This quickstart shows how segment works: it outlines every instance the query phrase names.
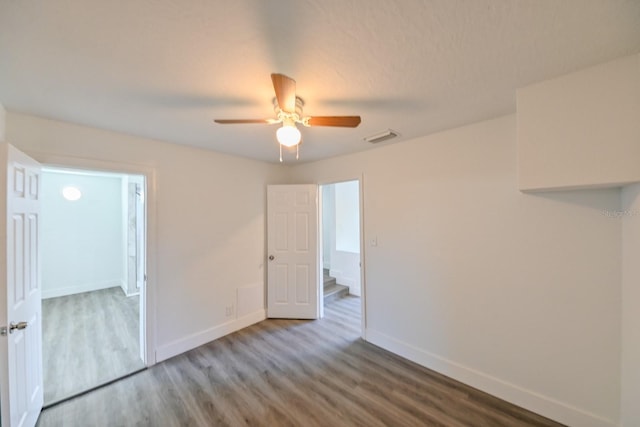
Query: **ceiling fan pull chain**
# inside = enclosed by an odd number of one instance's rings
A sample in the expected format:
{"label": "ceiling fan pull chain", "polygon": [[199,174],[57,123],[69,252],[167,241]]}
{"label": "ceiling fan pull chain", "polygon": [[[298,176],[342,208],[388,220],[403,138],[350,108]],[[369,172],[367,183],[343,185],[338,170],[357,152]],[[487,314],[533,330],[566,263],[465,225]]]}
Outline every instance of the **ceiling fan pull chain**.
{"label": "ceiling fan pull chain", "polygon": [[279,144],[280,158],[280,162],[283,162],[282,153],[282,146],[283,145]]}
{"label": "ceiling fan pull chain", "polygon": [[299,158],[299,148],[300,144],[297,144],[296,147],[296,160],[300,159]]}

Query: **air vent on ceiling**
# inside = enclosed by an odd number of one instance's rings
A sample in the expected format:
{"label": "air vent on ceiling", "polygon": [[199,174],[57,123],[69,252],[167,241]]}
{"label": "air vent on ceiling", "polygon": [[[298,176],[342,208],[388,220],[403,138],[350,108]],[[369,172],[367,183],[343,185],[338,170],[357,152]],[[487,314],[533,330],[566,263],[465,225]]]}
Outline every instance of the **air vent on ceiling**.
{"label": "air vent on ceiling", "polygon": [[373,144],[388,140],[396,137],[400,134],[392,129],[388,129],[386,130],[378,133],[364,138],[365,141]]}

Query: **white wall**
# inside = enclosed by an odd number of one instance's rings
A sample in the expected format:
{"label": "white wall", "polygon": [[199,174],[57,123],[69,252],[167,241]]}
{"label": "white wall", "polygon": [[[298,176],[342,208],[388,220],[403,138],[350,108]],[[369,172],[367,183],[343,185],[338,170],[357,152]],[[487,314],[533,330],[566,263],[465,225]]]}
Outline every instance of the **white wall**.
{"label": "white wall", "polygon": [[620,209],[620,190],[609,189],[529,195],[517,191],[516,116],[508,116],[356,154],[293,167],[292,180],[299,182],[329,182],[343,176],[364,176],[364,242],[377,238],[377,246],[365,246],[367,340],[466,383],[569,425],[584,426],[614,426],[618,420],[620,377],[620,339],[621,223],[604,216],[603,211]]}
{"label": "white wall", "polygon": [[[125,255],[122,235],[124,226],[122,215],[121,177],[111,176],[95,176],[48,171],[42,173],[42,229],[41,233],[42,279],[42,298],[55,297],[117,286],[122,286],[125,275],[123,260]],[[62,194],[62,188],[72,185],[82,191],[82,197],[76,201],[66,200]]]}
{"label": "white wall", "polygon": [[622,291],[622,369],[621,373],[622,385],[621,408],[621,426],[626,427],[640,426],[640,284],[640,183],[624,188],[622,192],[622,205],[621,210],[613,215],[612,220],[622,221],[623,256]]}
{"label": "white wall", "polygon": [[334,184],[335,188],[336,250],[345,252],[360,253],[360,232],[359,223],[360,219],[359,210],[359,185],[358,181],[351,181]]}
{"label": "white wall", "polygon": [[330,275],[336,278],[336,282],[349,287],[349,294],[361,296],[360,275],[360,244],[359,181],[349,181],[333,184],[334,192],[335,245],[331,247],[331,260]]}
{"label": "white wall", "polygon": [[640,181],[640,116],[640,55],[635,54],[519,89],[517,93],[519,184],[521,189],[544,189],[611,185]]}
{"label": "white wall", "polygon": [[[135,165],[155,171],[155,187],[150,189],[149,198],[154,198],[156,224],[149,237],[155,246],[149,248],[155,260],[155,271],[149,271],[149,284],[155,297],[155,311],[150,314],[156,321],[156,358],[160,361],[264,318],[265,189],[267,184],[280,184],[286,181],[286,168],[198,149],[155,141],[16,113],[8,112],[7,140],[21,149],[28,151],[37,159],[48,158],[51,154],[125,165]],[[225,316],[227,306],[233,306],[233,315]],[[243,317],[235,317],[239,311]]]}

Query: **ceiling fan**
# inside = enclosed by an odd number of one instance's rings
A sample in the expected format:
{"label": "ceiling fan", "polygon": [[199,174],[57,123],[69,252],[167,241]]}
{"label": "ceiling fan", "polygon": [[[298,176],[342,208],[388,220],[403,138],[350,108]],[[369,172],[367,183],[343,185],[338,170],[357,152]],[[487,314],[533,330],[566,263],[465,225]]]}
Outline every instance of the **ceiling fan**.
{"label": "ceiling fan", "polygon": [[299,123],[307,127],[320,126],[347,127],[356,128],[361,122],[360,116],[303,116],[304,101],[296,95],[296,82],[291,78],[282,74],[273,73],[271,77],[276,97],[273,101],[276,118],[272,119],[214,119],[217,124],[251,124],[255,123],[272,124],[282,123],[282,127],[277,130],[276,137],[280,147],[280,159],[282,163],[282,146],[291,147],[296,147],[296,159],[298,156],[301,133],[295,124]]}

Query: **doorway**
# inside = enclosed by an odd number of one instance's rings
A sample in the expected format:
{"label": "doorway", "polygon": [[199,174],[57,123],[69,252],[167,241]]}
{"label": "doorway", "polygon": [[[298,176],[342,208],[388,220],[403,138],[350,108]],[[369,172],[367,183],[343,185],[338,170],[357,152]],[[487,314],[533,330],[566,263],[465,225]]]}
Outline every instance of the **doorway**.
{"label": "doorway", "polygon": [[349,311],[360,319],[360,323],[363,324],[364,294],[362,290],[361,253],[362,242],[361,235],[361,211],[360,180],[351,180],[320,185],[320,235],[321,247],[319,252],[321,261],[322,273],[322,285],[321,312],[323,316],[329,310],[333,307]]}
{"label": "doorway", "polygon": [[42,292],[44,405],[49,406],[145,368],[145,346],[144,321],[145,317],[146,219],[145,197],[146,184],[144,175],[138,175],[45,166],[42,173],[42,221],[41,240],[42,262]]}

